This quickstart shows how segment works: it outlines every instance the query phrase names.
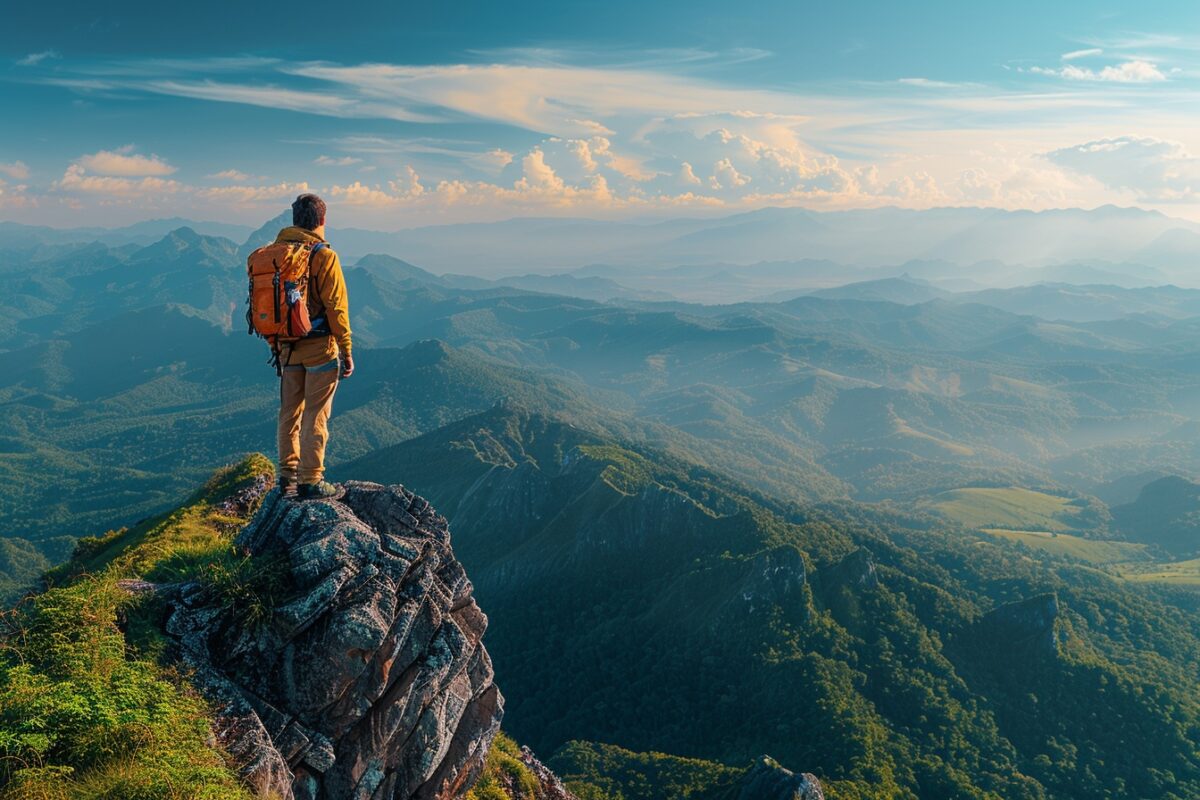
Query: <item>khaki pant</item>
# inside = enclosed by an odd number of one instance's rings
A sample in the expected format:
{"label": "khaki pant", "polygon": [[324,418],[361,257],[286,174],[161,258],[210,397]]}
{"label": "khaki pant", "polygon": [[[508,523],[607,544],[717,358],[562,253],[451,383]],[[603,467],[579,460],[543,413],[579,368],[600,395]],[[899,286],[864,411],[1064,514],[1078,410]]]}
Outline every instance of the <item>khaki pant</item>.
{"label": "khaki pant", "polygon": [[321,481],[324,473],[324,458],[328,434],[328,423],[339,376],[339,363],[336,359],[314,367],[292,364],[284,367],[281,380],[281,400],[278,430],[279,462],[279,475],[281,482],[297,480],[305,485]]}

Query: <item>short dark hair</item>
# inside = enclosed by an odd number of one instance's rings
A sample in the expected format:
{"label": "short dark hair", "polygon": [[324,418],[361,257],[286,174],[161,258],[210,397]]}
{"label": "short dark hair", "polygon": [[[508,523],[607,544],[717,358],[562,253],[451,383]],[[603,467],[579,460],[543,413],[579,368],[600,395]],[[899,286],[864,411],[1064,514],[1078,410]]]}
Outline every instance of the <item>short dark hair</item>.
{"label": "short dark hair", "polygon": [[313,230],[322,225],[325,220],[327,205],[317,194],[307,193],[298,196],[292,205],[293,225],[302,228]]}

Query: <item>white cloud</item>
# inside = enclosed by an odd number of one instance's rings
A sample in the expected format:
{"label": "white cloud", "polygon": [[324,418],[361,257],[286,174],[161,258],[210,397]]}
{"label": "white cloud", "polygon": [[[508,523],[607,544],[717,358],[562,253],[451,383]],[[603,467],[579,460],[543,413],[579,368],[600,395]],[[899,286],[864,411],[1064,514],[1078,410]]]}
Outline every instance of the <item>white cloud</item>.
{"label": "white cloud", "polygon": [[550,191],[561,191],[564,187],[564,182],[546,162],[544,153],[541,148],[535,148],[522,159],[523,177],[518,181],[517,188],[522,190],[535,189]]}
{"label": "white cloud", "polygon": [[13,162],[5,163],[0,163],[0,172],[15,180],[24,180],[29,177],[30,171],[27,165],[23,162],[18,160]]}
{"label": "white cloud", "polygon": [[700,179],[695,173],[691,164],[685,161],[681,163],[678,177],[679,183],[686,186],[698,186],[702,183]]}
{"label": "white cloud", "polygon": [[212,179],[228,180],[240,183],[249,181],[253,176],[235,169],[228,169],[205,176]]}
{"label": "white cloud", "polygon": [[88,175],[81,162],[69,166],[61,179],[52,185],[54,189],[70,193],[99,194],[119,196],[144,196],[176,193],[184,189],[184,185],[174,180],[167,180],[159,177],[145,176],[136,180],[132,178],[108,175]]}
{"label": "white cloud", "polygon": [[56,50],[46,50],[41,52],[31,53],[16,61],[17,66],[36,66],[44,61],[61,58],[61,56]]}
{"label": "white cloud", "polygon": [[1036,74],[1055,76],[1069,80],[1080,81],[1124,83],[1150,83],[1164,81],[1168,79],[1154,63],[1139,59],[1128,61],[1115,65],[1106,66],[1098,71],[1069,64],[1061,68],[1030,67],[1029,71]]}
{"label": "white cloud", "polygon": [[419,176],[414,168],[410,165],[406,165],[404,174],[400,179],[389,181],[388,185],[391,190],[401,196],[409,198],[416,198],[421,196],[425,191],[425,187],[421,184]]}
{"label": "white cloud", "polygon": [[1132,191],[1139,199],[1163,202],[1194,200],[1200,197],[1200,159],[1190,153],[1182,143],[1150,137],[1124,136],[1093,141],[1045,153],[1045,158],[1057,165],[1094,178],[1110,188]]}
{"label": "white cloud", "polygon": [[929,79],[921,77],[914,77],[910,78],[902,78],[897,81],[902,84],[926,88],[955,88],[959,85],[955,83]]}
{"label": "white cloud", "polygon": [[740,187],[751,182],[752,178],[739,172],[731,162],[729,158],[724,158],[714,164],[713,174],[710,178],[710,183],[713,189]]}
{"label": "white cloud", "polygon": [[1064,61],[1068,61],[1088,57],[1101,55],[1104,51],[1100,48],[1087,48],[1072,51],[1062,54],[1060,58]]}
{"label": "white cloud", "polygon": [[283,67],[285,73],[340,85],[339,95],[351,100],[341,113],[348,116],[382,114],[388,108],[413,116],[415,109],[439,108],[453,115],[492,120],[539,132],[566,137],[613,136],[612,118],[632,113],[651,116],[739,109],[772,113],[797,107],[802,101],[788,93],[727,88],[691,77],[643,69],[508,64],[415,66],[386,64],[345,65],[316,63]]}
{"label": "white cloud", "polygon": [[349,156],[339,157],[333,157],[326,155],[319,155],[314,161],[315,164],[323,166],[349,166],[363,162],[361,158]]}
{"label": "white cloud", "polygon": [[156,155],[145,156],[134,153],[133,145],[127,145],[114,151],[102,150],[92,154],[82,156],[76,161],[80,167],[98,175],[128,177],[153,176],[164,176],[174,173],[177,169]]}
{"label": "white cloud", "polygon": [[271,185],[253,186],[229,186],[207,187],[197,189],[193,187],[183,187],[183,191],[203,200],[214,201],[226,206],[255,206],[281,202],[288,202],[299,194],[313,190],[307,182],[290,183],[286,181]]}
{"label": "white cloud", "polygon": [[[1136,191],[1106,174],[1094,154],[1074,165],[1041,155],[1065,142],[1087,141],[1099,125],[1135,119],[1140,127],[1200,148],[1179,93],[1096,89],[1175,78],[1151,59],[1105,44],[1064,54],[1060,63],[1031,70],[1063,81],[1049,89],[1045,80],[1023,89],[1013,80],[999,88],[913,77],[888,84],[862,84],[859,91],[838,94],[732,87],[640,60],[637,67],[591,68],[550,63],[413,66],[265,62],[239,76],[233,64],[214,83],[201,60],[173,62],[168,70],[143,69],[76,75],[75,89],[156,92],[336,117],[373,117],[476,125],[471,133],[447,140],[444,133],[344,136],[306,144],[318,147],[317,165],[356,166],[353,183],[316,187],[374,221],[393,223],[396,206],[425,221],[501,218],[532,211],[608,214],[684,206],[747,208],[769,203],[841,208],[893,204],[914,208],[968,203],[1032,208],[1128,201]],[[215,186],[206,197],[232,204],[270,203],[279,186]],[[1186,159],[1177,159],[1141,197],[1168,198],[1188,193]],[[169,172],[137,175],[78,160],[79,173],[58,183],[59,189],[86,180],[99,187],[98,178],[168,177]],[[224,169],[208,178],[245,185],[266,179]],[[175,193],[181,204],[200,197],[198,189],[186,187]],[[502,137],[480,121],[508,126]],[[381,165],[372,174],[360,159]],[[395,164],[412,163],[395,176]],[[127,149],[117,155],[144,159]]]}

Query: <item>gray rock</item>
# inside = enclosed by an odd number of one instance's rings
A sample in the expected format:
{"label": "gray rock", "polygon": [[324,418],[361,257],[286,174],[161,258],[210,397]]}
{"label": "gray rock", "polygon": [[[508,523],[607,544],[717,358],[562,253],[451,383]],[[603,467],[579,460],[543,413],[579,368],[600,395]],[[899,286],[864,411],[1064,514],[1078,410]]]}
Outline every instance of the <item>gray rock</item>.
{"label": "gray rock", "polygon": [[736,796],[737,800],[824,800],[823,790],[818,779],[810,773],[794,773],[784,768],[768,756],[761,756],[751,767],[741,781],[740,789]]}
{"label": "gray rock", "polygon": [[235,542],[261,567],[256,591],[268,599],[269,619],[255,623],[219,590],[194,584],[175,587],[168,597],[172,609],[164,629],[175,640],[199,690],[218,708],[217,736],[257,795],[310,800],[445,800],[462,795],[477,778],[503,715],[503,698],[494,684],[491,661],[481,641],[488,620],[472,598],[473,586],[452,553],[447,523],[426,501],[401,488],[353,481],[339,500],[297,502],[272,491]]}

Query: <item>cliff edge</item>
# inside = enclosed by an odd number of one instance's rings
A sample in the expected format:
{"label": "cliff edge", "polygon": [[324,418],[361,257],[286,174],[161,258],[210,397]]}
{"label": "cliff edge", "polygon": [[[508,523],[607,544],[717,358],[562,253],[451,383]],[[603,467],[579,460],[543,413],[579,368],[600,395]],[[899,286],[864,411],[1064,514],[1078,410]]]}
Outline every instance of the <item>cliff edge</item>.
{"label": "cliff edge", "polygon": [[242,779],[260,796],[296,800],[445,800],[463,795],[479,774],[503,714],[503,699],[493,680],[492,663],[481,641],[488,620],[472,598],[472,585],[452,552],[447,522],[423,499],[399,487],[352,481],[337,500],[297,502],[272,491],[235,541],[248,557],[243,571],[224,583],[186,583],[167,590],[165,629],[198,690],[217,708],[216,738],[231,755]]}

